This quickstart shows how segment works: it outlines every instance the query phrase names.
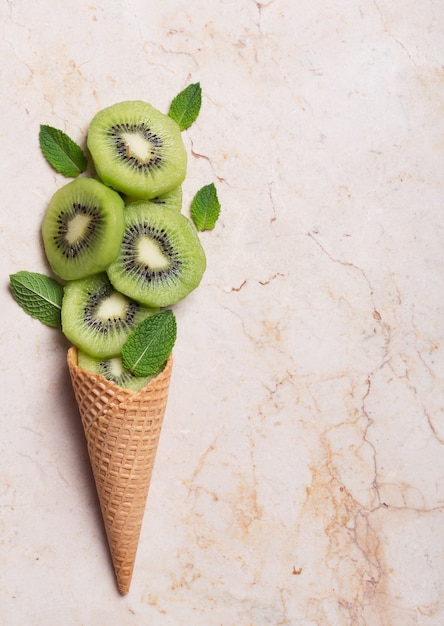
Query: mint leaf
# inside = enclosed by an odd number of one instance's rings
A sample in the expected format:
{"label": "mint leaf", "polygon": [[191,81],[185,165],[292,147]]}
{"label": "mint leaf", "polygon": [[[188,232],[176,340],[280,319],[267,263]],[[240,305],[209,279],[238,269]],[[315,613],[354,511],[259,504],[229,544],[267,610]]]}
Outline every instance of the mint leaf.
{"label": "mint leaf", "polygon": [[174,98],[170,106],[170,109],[168,114],[172,119],[176,121],[182,131],[191,126],[198,116],[201,106],[201,88],[200,83],[194,83],[187,87]]}
{"label": "mint leaf", "polygon": [[10,276],[10,287],[13,297],[26,313],[47,325],[53,327],[61,327],[61,308],[63,296],[63,286],[51,277],[37,273],[25,271],[20,271]]}
{"label": "mint leaf", "polygon": [[39,141],[42,152],[49,163],[55,170],[67,177],[77,177],[80,173],[85,171],[87,166],[87,159],[82,150],[75,142],[62,131],[47,125],[40,125]]}
{"label": "mint leaf", "polygon": [[215,185],[212,183],[201,188],[194,197],[191,204],[191,217],[198,231],[209,230],[213,229],[219,217],[221,208],[219,202]]}
{"label": "mint leaf", "polygon": [[122,349],[122,361],[125,368],[129,370],[136,376],[147,376],[157,374],[168,358],[175,343],[177,331],[175,316],[171,310],[164,310],[149,317],[142,321],[132,332],[127,339]]}

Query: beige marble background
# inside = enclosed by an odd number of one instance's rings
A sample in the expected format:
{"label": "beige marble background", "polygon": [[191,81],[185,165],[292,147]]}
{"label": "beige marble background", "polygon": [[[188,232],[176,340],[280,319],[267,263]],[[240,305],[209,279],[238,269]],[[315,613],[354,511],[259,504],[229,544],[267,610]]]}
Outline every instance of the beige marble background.
{"label": "beige marble background", "polygon": [[[355,0],[332,3],[324,0],[172,0],[80,1],[70,2],[11,0],[1,3],[2,113],[0,120],[2,154],[1,251],[3,272],[1,381],[3,401],[0,444],[0,613],[3,626],[142,626],[439,626],[444,623],[443,207],[444,125],[444,4],[422,0]],[[201,234],[209,265],[201,287],[176,308],[179,332],[171,390],[130,595],[117,595],[79,421],[65,366],[66,344],[59,334],[24,315],[8,294],[8,274],[23,269],[47,271],[38,235],[48,198],[67,181],[49,169],[38,148],[39,123],[55,125],[83,144],[89,120],[101,107],[125,99],[146,99],[165,112],[175,94],[195,80],[202,82],[203,104],[198,121],[183,134],[190,157],[184,192],[184,213],[198,187],[215,181],[223,209],[215,232]]]}

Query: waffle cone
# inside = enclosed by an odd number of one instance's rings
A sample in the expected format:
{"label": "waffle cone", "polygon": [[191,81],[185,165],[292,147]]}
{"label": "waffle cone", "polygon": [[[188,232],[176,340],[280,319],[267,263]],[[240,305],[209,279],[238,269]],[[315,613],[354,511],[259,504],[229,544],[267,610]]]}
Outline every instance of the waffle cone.
{"label": "waffle cone", "polygon": [[129,591],[148,492],[153,467],[166,405],[172,366],[171,356],[164,370],[145,387],[137,392],[121,388],[103,377],[78,367],[76,347],[71,347],[68,352],[67,360],[73,387],[85,434],[89,456],[96,486],[119,591],[123,595]]}

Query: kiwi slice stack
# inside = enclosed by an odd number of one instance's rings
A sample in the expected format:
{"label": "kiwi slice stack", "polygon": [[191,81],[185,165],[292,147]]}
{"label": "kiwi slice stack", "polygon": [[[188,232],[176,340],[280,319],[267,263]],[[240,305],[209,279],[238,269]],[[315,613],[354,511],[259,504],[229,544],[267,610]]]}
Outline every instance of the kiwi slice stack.
{"label": "kiwi slice stack", "polygon": [[164,307],[170,307],[184,298],[199,285],[206,267],[205,255],[194,224],[182,212],[182,185],[186,172],[187,159],[179,124],[144,101],[129,101],[116,104],[101,111],[93,118],[88,131],[87,143],[98,178],[79,177],[58,190],[51,199],[42,224],[42,237],[47,259],[55,275],[64,281],[61,320],[62,331],[71,343],[77,347],[79,365],[126,388],[139,389],[148,382],[149,377],[136,377],[122,366],[121,352],[125,341],[138,324]]}

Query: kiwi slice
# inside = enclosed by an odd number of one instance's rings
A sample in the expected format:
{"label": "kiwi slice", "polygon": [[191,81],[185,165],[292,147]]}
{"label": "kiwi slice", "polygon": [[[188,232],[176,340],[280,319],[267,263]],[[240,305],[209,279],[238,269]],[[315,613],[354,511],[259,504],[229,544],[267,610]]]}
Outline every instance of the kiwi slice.
{"label": "kiwi slice", "polygon": [[103,358],[119,355],[129,334],[142,320],[158,311],[144,307],[121,293],[115,292],[105,272],[97,275],[69,282],[65,285],[61,311],[62,329],[66,337],[79,349],[94,357]]}
{"label": "kiwi slice", "polygon": [[[183,200],[182,187],[180,186],[172,190],[149,200],[151,202],[159,206],[173,209],[181,213],[182,207],[182,198]],[[138,198],[133,198],[126,196],[125,199],[125,204],[129,204],[138,201]]]}
{"label": "kiwi slice", "polygon": [[151,202],[137,202],[127,206],[124,213],[125,227],[120,253],[106,271],[115,289],[146,306],[166,307],[180,301],[199,285],[206,267],[206,258],[195,227],[186,216],[174,210],[155,205]]}
{"label": "kiwi slice", "polygon": [[98,175],[105,184],[136,199],[150,199],[170,191],[182,184],[186,174],[187,156],[180,129],[175,121],[146,102],[137,100],[120,102],[104,109],[95,115],[90,124],[88,131],[87,144]]}
{"label": "kiwi slice", "polygon": [[124,226],[123,213],[124,203],[119,194],[95,179],[79,178],[59,189],[51,199],[42,224],[42,235],[45,252],[49,263],[55,274],[65,280],[75,280],[104,271],[117,255],[121,243]]}
{"label": "kiwi slice", "polygon": [[78,353],[78,365],[82,368],[96,374],[100,374],[110,381],[121,387],[137,391],[141,389],[153,378],[152,376],[142,377],[136,377],[128,370],[124,368],[121,357],[117,356],[104,359],[93,357],[79,350]]}

